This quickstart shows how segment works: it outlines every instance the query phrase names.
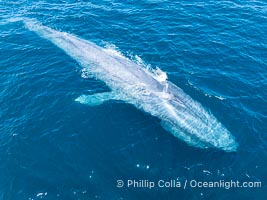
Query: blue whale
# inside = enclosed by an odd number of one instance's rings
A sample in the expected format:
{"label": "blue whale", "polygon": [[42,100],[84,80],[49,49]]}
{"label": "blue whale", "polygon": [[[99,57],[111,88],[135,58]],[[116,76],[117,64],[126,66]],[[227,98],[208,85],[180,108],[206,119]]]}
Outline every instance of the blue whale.
{"label": "blue whale", "polygon": [[50,41],[58,47],[65,51],[65,53],[78,62],[91,76],[104,81],[111,90],[111,92],[98,93],[91,95],[81,95],[75,101],[92,106],[97,106],[109,100],[119,100],[134,105],[136,108],[144,111],[159,119],[163,128],[188,144],[188,145],[200,148],[217,148],[229,152],[237,151],[238,145],[231,133],[209,112],[205,110],[203,106],[184,93],[183,90],[167,80],[167,75],[158,68],[150,70],[118,53],[99,46],[89,41],[77,37],[68,33],[57,31],[45,26],[34,20],[30,19],[23,19],[25,27],[36,33],[41,37]]}

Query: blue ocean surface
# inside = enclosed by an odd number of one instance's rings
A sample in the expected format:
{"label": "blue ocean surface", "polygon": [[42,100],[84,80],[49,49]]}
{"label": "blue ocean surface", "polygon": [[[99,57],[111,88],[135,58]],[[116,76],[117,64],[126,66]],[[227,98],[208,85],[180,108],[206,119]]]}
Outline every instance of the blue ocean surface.
{"label": "blue ocean surface", "polygon": [[[213,199],[248,199],[263,200],[267,199],[267,31],[267,2],[263,0],[247,1],[234,0],[210,1],[142,0],[138,1],[100,0],[81,1],[67,0],[0,0],[0,200],[77,199]],[[168,80],[175,84],[217,118],[232,134],[239,146],[236,152],[226,152],[215,148],[201,149],[188,145],[162,128],[158,119],[126,103],[114,101],[110,101],[98,106],[89,106],[78,103],[74,100],[82,94],[94,94],[109,91],[105,83],[88,75],[78,63],[58,47],[26,28],[23,19],[35,19],[42,24],[55,30],[72,34],[122,55],[137,64],[154,68],[158,67],[168,75]],[[194,182],[248,182],[250,187],[212,187],[194,186]],[[154,182],[157,186],[159,180],[167,182],[166,186],[149,188],[146,183]],[[173,187],[167,183],[181,183],[181,187]],[[126,184],[130,181],[137,181],[136,187]],[[121,179],[124,183],[123,188],[117,185]],[[262,183],[257,187],[252,183]]]}

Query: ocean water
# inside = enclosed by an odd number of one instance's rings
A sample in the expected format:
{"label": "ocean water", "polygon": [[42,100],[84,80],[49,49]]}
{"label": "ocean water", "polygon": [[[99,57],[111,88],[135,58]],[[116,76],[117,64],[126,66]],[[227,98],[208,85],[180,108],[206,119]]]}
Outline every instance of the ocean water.
{"label": "ocean water", "polygon": [[[67,0],[39,0],[35,1],[25,0],[12,1],[0,0],[0,200],[45,199],[227,199],[267,199],[267,71],[267,2],[262,0],[250,1],[191,1],[145,0],[136,1],[102,0],[81,1]],[[175,137],[161,127],[158,119],[123,102],[110,101],[95,107],[80,104],[74,100],[82,94],[94,94],[110,90],[103,82],[87,75],[78,63],[53,44],[27,29],[22,20],[23,18],[34,19],[53,29],[72,34],[118,53],[141,65],[153,67],[158,67],[168,75],[168,79],[201,104],[219,120],[231,133],[239,144],[238,151],[230,153],[211,148],[201,149],[190,146]],[[205,181],[218,181],[261,182],[261,187],[239,188],[211,188],[183,187],[185,182],[190,180]],[[155,188],[139,187],[126,187],[128,180],[147,180],[151,182],[175,180],[182,183],[182,188],[172,187]],[[117,180],[123,180],[126,184],[121,188],[117,187]]]}

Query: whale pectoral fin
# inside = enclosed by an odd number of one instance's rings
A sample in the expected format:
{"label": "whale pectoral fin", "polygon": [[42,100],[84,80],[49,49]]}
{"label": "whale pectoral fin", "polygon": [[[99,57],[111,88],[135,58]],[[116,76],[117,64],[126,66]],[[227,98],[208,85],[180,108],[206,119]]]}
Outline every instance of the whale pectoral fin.
{"label": "whale pectoral fin", "polygon": [[79,102],[79,103],[91,106],[96,106],[100,105],[105,102],[109,100],[117,100],[116,95],[112,92],[104,92],[106,93],[102,93],[91,95],[82,95],[75,99],[75,101]]}

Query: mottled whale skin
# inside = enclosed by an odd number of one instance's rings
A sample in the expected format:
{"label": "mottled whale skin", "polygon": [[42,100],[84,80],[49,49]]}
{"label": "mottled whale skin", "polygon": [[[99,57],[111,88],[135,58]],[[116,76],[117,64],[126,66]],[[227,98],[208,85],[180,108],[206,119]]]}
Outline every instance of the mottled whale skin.
{"label": "mottled whale skin", "polygon": [[98,105],[110,99],[123,101],[132,104],[137,108],[146,112],[160,119],[162,127],[166,130],[187,143],[188,145],[201,148],[206,148],[211,147],[230,152],[236,151],[238,147],[235,139],[227,129],[209,112],[207,112],[201,104],[195,101],[189,96],[183,92],[180,88],[168,81],[165,73],[158,69],[154,70],[149,70],[142,66],[121,55],[83,39],[77,37],[68,33],[57,31],[43,25],[32,19],[23,19],[26,28],[36,33],[41,37],[50,41],[58,47],[65,51],[68,55],[79,63],[92,76],[105,82],[112,91],[91,95],[82,95],[75,100],[78,102],[92,106]]}

